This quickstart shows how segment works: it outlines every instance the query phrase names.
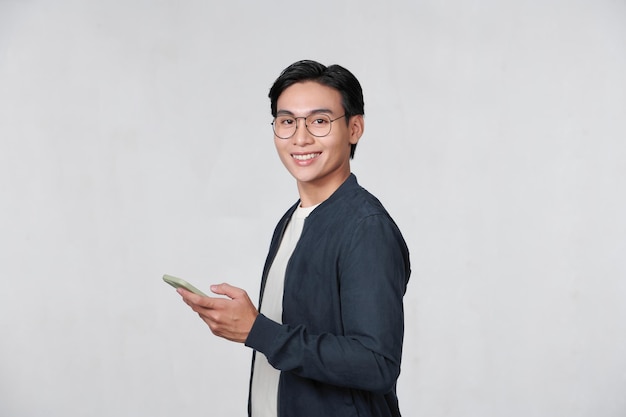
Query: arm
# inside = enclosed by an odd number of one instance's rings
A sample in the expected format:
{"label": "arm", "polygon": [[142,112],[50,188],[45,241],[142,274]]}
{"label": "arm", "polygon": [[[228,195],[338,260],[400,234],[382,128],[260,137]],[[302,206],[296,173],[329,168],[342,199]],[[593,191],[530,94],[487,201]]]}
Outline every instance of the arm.
{"label": "arm", "polygon": [[329,384],[383,393],[388,392],[394,385],[399,375],[403,335],[403,310],[402,301],[408,277],[408,254],[403,239],[389,217],[376,215],[365,218],[353,232],[346,244],[339,263],[339,279],[342,334],[311,334],[304,325],[275,323],[262,315],[258,316],[246,341],[247,345],[264,354],[272,365],[278,369]]}

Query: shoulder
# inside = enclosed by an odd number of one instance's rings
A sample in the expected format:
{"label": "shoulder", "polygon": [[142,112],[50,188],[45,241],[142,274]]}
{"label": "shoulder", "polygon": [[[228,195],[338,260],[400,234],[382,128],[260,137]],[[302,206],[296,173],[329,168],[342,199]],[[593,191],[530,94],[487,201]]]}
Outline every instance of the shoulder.
{"label": "shoulder", "polygon": [[357,224],[370,217],[378,217],[384,221],[393,223],[391,217],[378,198],[361,186],[355,177],[352,173],[349,178],[342,185],[331,197],[318,206],[309,217],[311,221],[335,224],[336,228],[352,228]]}
{"label": "shoulder", "polygon": [[332,197],[337,197],[334,202],[336,206],[349,208],[353,217],[357,218],[361,218],[374,215],[389,215],[379,199],[359,184],[355,175],[351,175]]}

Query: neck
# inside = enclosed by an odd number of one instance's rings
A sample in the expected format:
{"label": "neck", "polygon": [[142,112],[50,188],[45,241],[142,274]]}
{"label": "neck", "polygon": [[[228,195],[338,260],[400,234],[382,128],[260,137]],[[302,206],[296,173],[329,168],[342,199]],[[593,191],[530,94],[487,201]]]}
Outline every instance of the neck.
{"label": "neck", "polygon": [[300,206],[304,208],[319,204],[329,198],[345,181],[349,177],[350,173],[349,170],[344,176],[334,179],[333,181],[322,184],[303,182],[299,182],[297,183],[299,195],[301,202]]}

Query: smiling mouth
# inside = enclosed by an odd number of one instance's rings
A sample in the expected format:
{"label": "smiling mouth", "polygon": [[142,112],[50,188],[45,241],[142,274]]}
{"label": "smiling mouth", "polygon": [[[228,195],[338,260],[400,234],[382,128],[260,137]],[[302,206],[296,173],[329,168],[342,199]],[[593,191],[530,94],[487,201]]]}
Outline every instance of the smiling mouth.
{"label": "smiling mouth", "polygon": [[310,153],[308,154],[292,154],[292,158],[293,158],[300,161],[304,161],[312,159],[317,157],[322,153]]}

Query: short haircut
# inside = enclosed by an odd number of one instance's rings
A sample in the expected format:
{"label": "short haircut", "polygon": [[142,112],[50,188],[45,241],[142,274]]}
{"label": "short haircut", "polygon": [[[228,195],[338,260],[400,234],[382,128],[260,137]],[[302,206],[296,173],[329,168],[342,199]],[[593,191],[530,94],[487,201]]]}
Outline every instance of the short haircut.
{"label": "short haircut", "polygon": [[[364,100],[361,85],[355,76],[348,70],[338,65],[331,65],[327,67],[315,61],[309,60],[303,60],[294,63],[284,69],[272,86],[269,93],[269,97],[271,101],[271,113],[274,118],[277,114],[277,103],[278,99],[285,89],[294,84],[307,81],[312,81],[337,90],[340,94],[342,98],[342,103],[345,114],[346,123],[349,124],[349,119],[355,115],[364,115]],[[356,144],[351,144],[350,158],[354,157]]]}

